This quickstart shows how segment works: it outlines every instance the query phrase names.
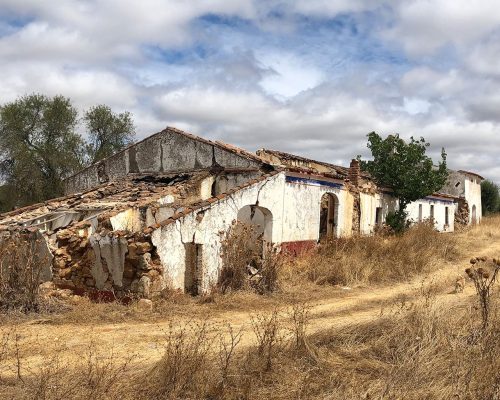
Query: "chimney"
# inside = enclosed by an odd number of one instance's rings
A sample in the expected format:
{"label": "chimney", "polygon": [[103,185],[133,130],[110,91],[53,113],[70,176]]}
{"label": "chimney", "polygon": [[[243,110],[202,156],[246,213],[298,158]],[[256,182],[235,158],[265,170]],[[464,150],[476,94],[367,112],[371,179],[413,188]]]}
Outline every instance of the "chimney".
{"label": "chimney", "polygon": [[360,162],[356,159],[352,159],[349,169],[348,177],[350,181],[353,185],[357,187],[359,185],[360,173]]}

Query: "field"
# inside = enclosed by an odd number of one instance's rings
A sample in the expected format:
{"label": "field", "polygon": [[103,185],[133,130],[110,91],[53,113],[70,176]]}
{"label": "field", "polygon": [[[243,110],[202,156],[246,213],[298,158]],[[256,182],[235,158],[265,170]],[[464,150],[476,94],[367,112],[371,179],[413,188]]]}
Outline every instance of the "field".
{"label": "field", "polygon": [[[45,302],[41,312],[28,314],[11,312],[0,314],[0,399],[31,399],[327,399],[500,399],[500,327],[498,282],[487,299],[488,314],[486,322],[473,280],[467,278],[463,292],[454,291],[457,275],[464,275],[472,257],[500,257],[500,217],[484,218],[483,224],[452,234],[437,234],[423,224],[401,237],[375,237],[340,240],[297,259],[284,260],[280,265],[276,292],[262,295],[246,290],[195,298],[172,292],[155,303],[152,311],[140,309],[138,305],[98,304],[79,298],[53,299]],[[490,261],[481,263],[491,269]]]}

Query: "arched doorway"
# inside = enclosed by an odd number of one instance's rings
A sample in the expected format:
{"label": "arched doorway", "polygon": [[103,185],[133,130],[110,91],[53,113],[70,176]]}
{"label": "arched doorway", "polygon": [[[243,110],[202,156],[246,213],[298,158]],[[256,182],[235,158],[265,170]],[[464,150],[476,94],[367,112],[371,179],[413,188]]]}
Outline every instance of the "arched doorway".
{"label": "arched doorway", "polygon": [[272,213],[268,209],[255,205],[248,205],[241,208],[237,214],[237,219],[232,222],[221,241],[220,253],[222,264],[219,273],[219,287],[224,294],[226,290],[238,289],[247,285],[266,285],[266,279],[263,271],[272,259],[271,255],[272,247]]}
{"label": "arched doorway", "polygon": [[473,205],[472,208],[471,218],[471,222],[472,224],[476,224],[477,223],[476,206],[477,205]]}
{"label": "arched doorway", "polygon": [[238,258],[237,263],[241,263],[246,266],[248,273],[255,274],[261,267],[263,262],[266,258],[272,248],[272,214],[270,210],[256,205],[248,205],[241,208],[237,214],[237,223],[232,228],[232,239],[233,243],[226,243],[226,250],[237,245]]}
{"label": "arched doorway", "polygon": [[320,214],[319,237],[320,240],[333,238],[337,236],[338,218],[338,209],[339,203],[338,199],[336,195],[331,193],[326,193],[321,197],[320,210]]}
{"label": "arched doorway", "polygon": [[248,205],[243,207],[238,211],[237,218],[238,221],[252,226],[256,236],[257,235],[265,242],[269,244],[272,243],[272,215],[271,211],[266,208],[260,206],[254,205]]}

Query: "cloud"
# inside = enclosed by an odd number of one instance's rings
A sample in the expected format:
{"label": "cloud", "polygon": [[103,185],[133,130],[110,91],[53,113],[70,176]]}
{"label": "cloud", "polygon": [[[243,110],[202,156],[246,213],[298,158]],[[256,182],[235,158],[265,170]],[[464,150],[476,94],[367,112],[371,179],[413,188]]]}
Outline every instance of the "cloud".
{"label": "cloud", "polygon": [[60,0],[57,5],[33,0],[0,0],[0,60],[2,67],[1,104],[28,93],[62,94],[71,98],[81,111],[94,104],[106,103],[118,111],[127,110],[133,112],[139,138],[158,131],[167,125],[174,125],[207,137],[224,140],[253,150],[264,147],[284,150],[327,161],[346,164],[357,154],[367,155],[366,134],[374,130],[384,134],[398,132],[403,136],[423,136],[432,143],[430,151],[435,158],[445,146],[451,167],[473,170],[500,182],[497,151],[499,147],[500,108],[500,15],[493,0],[472,3],[464,0],[354,1],[299,0],[286,2],[279,0],[195,0],[191,1],[165,0]]}
{"label": "cloud", "polygon": [[274,72],[273,74],[269,74],[260,81],[261,87],[269,94],[284,98],[294,96],[305,90],[316,87],[323,79],[322,71],[314,65],[309,63],[293,54],[272,50],[268,50],[257,56],[262,64]]}
{"label": "cloud", "polygon": [[386,38],[391,39],[399,43],[410,56],[419,57],[435,53],[439,49],[447,45],[452,45],[462,48],[472,45],[477,41],[497,28],[500,23],[500,15],[497,11],[498,7],[498,2],[494,0],[482,0],[478,2],[473,2],[466,0],[440,0],[436,1],[424,0],[411,0],[409,1],[397,1],[394,10],[394,26],[384,31]]}

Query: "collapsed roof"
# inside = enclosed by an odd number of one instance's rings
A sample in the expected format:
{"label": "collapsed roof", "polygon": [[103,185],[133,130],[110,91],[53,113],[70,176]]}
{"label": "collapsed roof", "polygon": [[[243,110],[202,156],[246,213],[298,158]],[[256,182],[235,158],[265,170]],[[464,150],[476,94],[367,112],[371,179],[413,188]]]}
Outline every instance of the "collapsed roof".
{"label": "collapsed roof", "polygon": [[150,207],[154,206],[158,207],[168,204],[174,208],[187,205],[199,197],[195,194],[201,181],[211,175],[206,171],[187,174],[169,174],[149,175],[131,174],[127,178],[100,185],[82,193],[77,193],[21,208],[3,214],[0,223],[0,230],[22,229],[31,227],[44,231],[51,232],[77,222],[99,219],[110,218],[125,210],[132,208]]}

